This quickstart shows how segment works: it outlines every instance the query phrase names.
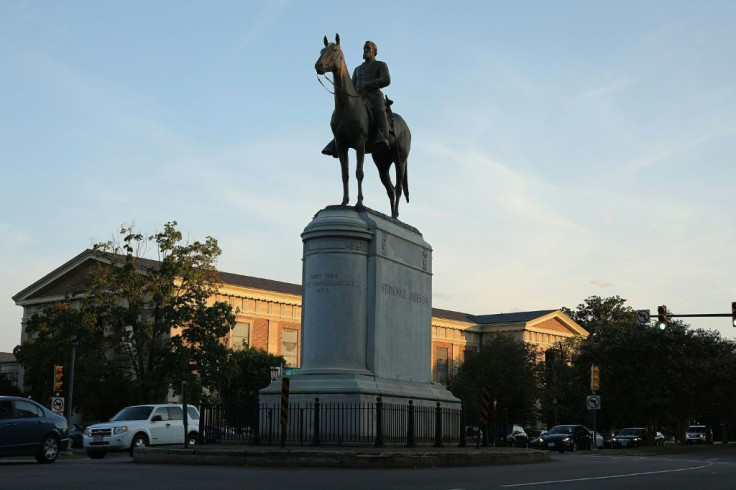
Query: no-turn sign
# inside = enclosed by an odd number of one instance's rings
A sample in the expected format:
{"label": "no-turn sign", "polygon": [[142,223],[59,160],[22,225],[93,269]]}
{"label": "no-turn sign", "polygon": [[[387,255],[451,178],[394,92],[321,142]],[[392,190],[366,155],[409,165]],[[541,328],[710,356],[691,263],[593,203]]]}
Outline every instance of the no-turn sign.
{"label": "no-turn sign", "polygon": [[601,399],[600,395],[590,395],[586,397],[586,405],[588,410],[599,410],[601,407]]}
{"label": "no-turn sign", "polygon": [[52,397],[51,404],[51,411],[59,415],[63,415],[64,411],[65,401],[64,397]]}

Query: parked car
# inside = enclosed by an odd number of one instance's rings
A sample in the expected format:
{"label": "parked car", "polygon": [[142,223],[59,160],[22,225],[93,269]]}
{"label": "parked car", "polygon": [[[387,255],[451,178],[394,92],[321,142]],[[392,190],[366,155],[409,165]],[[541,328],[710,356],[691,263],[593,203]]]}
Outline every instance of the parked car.
{"label": "parked car", "polygon": [[517,425],[513,425],[511,428],[511,432],[506,437],[507,446],[516,447],[521,447],[525,448],[528,447],[529,438],[526,432],[521,426]]}
{"label": "parked car", "polygon": [[592,446],[592,437],[589,429],[581,425],[559,425],[552,428],[541,438],[540,449],[556,450],[562,453],[567,450],[574,452],[580,449],[586,449],[590,450]]}
{"label": "parked car", "polygon": [[64,417],[55,414],[33,400],[12,396],[0,396],[0,456],[33,455],[39,463],[53,463],[57,458],[60,451],[67,449],[69,442],[69,433],[67,421]]}
{"label": "parked car", "polygon": [[685,444],[696,444],[713,443],[713,434],[712,430],[708,427],[704,425],[693,425],[686,428],[685,440]]}
{"label": "parked car", "polygon": [[70,441],[70,446],[73,448],[83,448],[83,433],[86,427],[86,426],[79,424],[71,424],[69,431]]}
{"label": "parked car", "polygon": [[541,440],[542,436],[546,435],[548,430],[541,429],[532,430],[528,433],[529,437],[529,441],[528,448],[540,448]]}
{"label": "parked car", "polygon": [[188,430],[186,435],[184,429],[183,406],[178,404],[150,404],[125,407],[107,422],[89,426],[84,430],[83,443],[89,457],[95,459],[103,459],[107,452],[121,452],[128,451],[132,454],[136,447],[182,444],[187,440],[189,444],[196,444],[198,438],[199,420],[199,411],[191,405],[187,406],[188,424]]}
{"label": "parked car", "polygon": [[612,447],[617,448],[640,447],[648,445],[648,440],[649,432],[644,428],[625,428],[620,430],[612,440]]}
{"label": "parked car", "polygon": [[617,433],[609,431],[603,433],[603,447],[607,449],[609,449],[613,447],[613,439]]}

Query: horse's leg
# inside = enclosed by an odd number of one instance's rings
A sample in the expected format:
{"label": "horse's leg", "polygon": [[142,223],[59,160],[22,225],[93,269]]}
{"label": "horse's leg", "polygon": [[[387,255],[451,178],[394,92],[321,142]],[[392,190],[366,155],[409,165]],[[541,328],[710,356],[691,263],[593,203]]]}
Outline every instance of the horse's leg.
{"label": "horse's leg", "polygon": [[342,178],[343,186],[343,196],[342,205],[344,206],[348,204],[349,200],[349,187],[348,183],[349,177],[349,162],[347,150],[339,149],[338,153],[341,169]]}
{"label": "horse's leg", "polygon": [[364,176],[364,168],[363,170],[365,151],[363,145],[358,145],[358,149],[356,149],[356,176],[358,183],[358,196],[357,205],[362,207],[363,200],[362,183]]}
{"label": "horse's leg", "polygon": [[385,188],[389,198],[392,217],[394,213],[394,203],[395,199],[394,194],[395,194],[393,185],[390,178],[390,161],[386,161],[386,160],[373,154],[373,158],[377,168],[381,182]]}
{"label": "horse's leg", "polygon": [[400,198],[402,194],[402,190],[405,177],[405,160],[398,158],[395,164],[396,179],[395,190],[395,197],[394,206],[392,210],[392,214],[394,218],[398,218],[399,214],[399,208]]}

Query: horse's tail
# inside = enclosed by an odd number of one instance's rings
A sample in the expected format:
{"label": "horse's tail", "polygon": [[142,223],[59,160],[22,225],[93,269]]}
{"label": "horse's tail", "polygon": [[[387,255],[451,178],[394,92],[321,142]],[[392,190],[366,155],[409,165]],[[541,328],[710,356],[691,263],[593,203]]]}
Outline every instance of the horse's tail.
{"label": "horse's tail", "polygon": [[404,175],[402,185],[404,193],[405,198],[407,203],[409,202],[409,198],[408,177],[408,160],[407,158],[404,170]]}

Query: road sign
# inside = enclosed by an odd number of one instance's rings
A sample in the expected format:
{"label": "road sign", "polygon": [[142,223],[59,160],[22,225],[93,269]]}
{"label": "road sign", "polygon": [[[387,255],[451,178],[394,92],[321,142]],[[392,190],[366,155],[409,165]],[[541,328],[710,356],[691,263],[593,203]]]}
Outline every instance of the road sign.
{"label": "road sign", "polygon": [[600,395],[590,395],[586,397],[586,405],[588,410],[600,410],[601,406],[601,399]]}
{"label": "road sign", "polygon": [[650,321],[650,310],[646,309],[648,310],[637,310],[636,313],[636,321],[640,324],[645,325],[643,324],[648,324]]}
{"label": "road sign", "polygon": [[53,412],[59,415],[63,415],[64,411],[65,402],[65,398],[63,397],[52,397],[51,403],[51,407],[52,411]]}

